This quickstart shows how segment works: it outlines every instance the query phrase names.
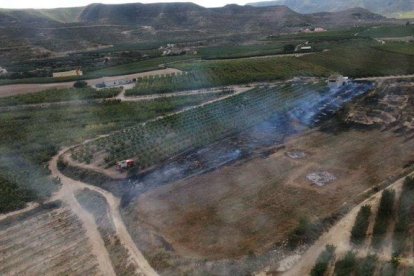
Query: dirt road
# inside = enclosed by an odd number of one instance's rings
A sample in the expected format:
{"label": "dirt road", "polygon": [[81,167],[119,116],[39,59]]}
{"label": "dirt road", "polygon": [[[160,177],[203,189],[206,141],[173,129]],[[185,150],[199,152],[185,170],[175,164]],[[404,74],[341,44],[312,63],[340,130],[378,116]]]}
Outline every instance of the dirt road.
{"label": "dirt road", "polygon": [[[297,263],[289,270],[282,275],[290,276],[303,275],[308,275],[315,263],[320,253],[324,250],[326,245],[329,244],[336,246],[336,255],[341,256],[351,249],[350,241],[350,232],[355,221],[358,212],[363,205],[377,205],[381,197],[382,191],[381,190],[353,208],[347,215],[338,222],[326,233],[319,238],[304,254],[298,263]],[[386,188],[389,189],[400,191],[404,180],[406,176],[401,178]],[[381,256],[385,259],[389,260],[388,256]],[[409,174],[413,176],[413,173]]]}
{"label": "dirt road", "polygon": [[93,217],[85,210],[82,207],[75,198],[75,193],[80,191],[86,188],[97,192],[103,196],[106,200],[110,209],[110,215],[114,223],[116,232],[121,242],[128,250],[133,260],[139,268],[141,273],[145,275],[157,275],[157,274],[148,263],[141,252],[138,249],[129,234],[124,224],[119,211],[120,200],[116,198],[110,193],[97,187],[78,181],[72,179],[64,175],[58,170],[57,163],[60,156],[65,153],[68,149],[64,149],[50,161],[49,166],[52,176],[60,179],[62,186],[61,190],[54,195],[52,200],[61,200],[69,205],[72,210],[80,219],[84,225],[87,231],[87,235],[93,244],[93,249],[94,253],[97,257],[101,270],[107,275],[115,275],[109,255],[104,245],[104,243],[97,229],[97,226]]}
{"label": "dirt road", "polygon": [[[42,84],[35,84],[37,83],[29,84],[20,84],[6,85],[0,86],[0,98],[3,97],[19,95],[24,94],[35,93],[46,90],[51,89],[62,89],[69,88],[73,87],[74,81],[69,82],[52,83]],[[87,83],[91,86],[104,82],[111,82],[128,79],[129,80],[136,78],[152,76],[169,74],[174,73],[181,73],[182,71],[172,68],[158,70],[132,74],[118,76],[108,77],[86,80]]]}
{"label": "dirt road", "polygon": [[381,76],[375,77],[359,78],[354,79],[357,81],[381,81],[385,80],[402,79],[407,79],[414,78],[414,74],[410,74],[412,75],[406,75],[388,76]]}

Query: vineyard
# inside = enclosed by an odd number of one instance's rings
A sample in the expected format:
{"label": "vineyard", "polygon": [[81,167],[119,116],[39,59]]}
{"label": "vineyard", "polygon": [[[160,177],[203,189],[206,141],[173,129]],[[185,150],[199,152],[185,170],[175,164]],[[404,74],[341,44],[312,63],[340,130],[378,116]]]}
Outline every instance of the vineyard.
{"label": "vineyard", "polygon": [[277,112],[285,112],[293,108],[297,100],[302,99],[318,90],[322,92],[325,88],[319,84],[305,86],[284,84],[271,87],[258,88],[206,105],[157,120],[151,121],[113,134],[86,144],[75,149],[72,154],[72,158],[79,162],[91,163],[103,158],[103,162],[97,165],[108,168],[114,165],[117,161],[137,156],[141,170],[156,164],[174,155],[192,148],[197,148],[253,126],[265,120]]}
{"label": "vineyard", "polygon": [[0,222],[0,275],[100,275],[97,261],[95,257],[91,252],[91,246],[88,241],[81,223],[75,215],[68,209],[57,204],[50,204],[29,212],[16,219],[10,219]]}

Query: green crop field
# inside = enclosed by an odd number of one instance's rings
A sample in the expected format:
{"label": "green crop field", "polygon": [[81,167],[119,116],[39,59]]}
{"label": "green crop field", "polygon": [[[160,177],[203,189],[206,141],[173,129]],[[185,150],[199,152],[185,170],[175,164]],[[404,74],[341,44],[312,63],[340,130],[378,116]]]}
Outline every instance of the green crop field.
{"label": "green crop field", "polygon": [[378,38],[385,37],[397,37],[414,36],[414,26],[412,25],[407,26],[403,25],[399,26],[386,26],[372,27],[365,30],[360,33],[361,36],[380,37]]}
{"label": "green crop field", "polygon": [[234,58],[247,57],[268,55],[281,54],[283,53],[283,44],[275,43],[269,43],[267,44],[248,45],[242,46],[227,45],[216,47],[211,47],[201,48],[199,52],[202,59],[223,59]]}
{"label": "green crop field", "polygon": [[365,28],[350,28],[352,29],[340,30],[332,30],[324,32],[310,33],[305,33],[291,34],[276,36],[270,36],[268,40],[277,41],[308,41],[312,43],[335,41],[340,41],[354,39],[356,36],[358,34],[365,30]]}
{"label": "green crop field", "polygon": [[282,80],[298,76],[328,76],[331,72],[320,66],[309,63],[296,58],[253,58],[249,59],[232,60],[214,61],[201,61],[177,63],[175,67],[189,73],[176,76],[161,77],[153,79],[146,79],[139,81],[134,89],[128,90],[126,95],[137,95],[161,93],[165,93],[182,90],[196,89],[235,84],[243,84],[264,81]]}
{"label": "green crop field", "polygon": [[382,50],[390,52],[402,54],[407,55],[414,55],[414,43],[402,42],[388,42],[384,45],[382,45],[375,48],[381,50]]}
{"label": "green crop field", "polygon": [[90,72],[86,72],[85,78],[97,78],[105,76],[113,76],[129,74],[145,72],[149,71],[162,69],[161,65],[168,66],[170,63],[180,61],[193,59],[196,57],[192,56],[182,55],[183,56],[178,56],[164,57],[154,58],[142,61],[111,67]]}
{"label": "green crop field", "polygon": [[71,89],[56,89],[48,90],[36,93],[0,98],[0,106],[9,106],[27,104],[33,104],[48,103],[70,101],[82,100],[97,99],[102,99],[114,97],[122,91],[119,89],[106,89],[98,91],[92,88],[88,88],[78,89],[73,88]]}
{"label": "green crop field", "polygon": [[328,70],[340,73],[352,77],[364,77],[390,75],[410,74],[414,73],[414,58],[412,55],[408,55],[380,50],[375,48],[379,44],[375,42],[370,42],[352,43],[348,42],[338,46],[327,52],[301,57],[300,59],[312,64],[318,65]]}
{"label": "green crop field", "polygon": [[283,111],[292,107],[295,100],[321,88],[320,84],[309,87],[303,87],[287,85],[279,85],[271,88],[255,89],[207,105],[169,116],[159,120],[149,122],[144,125],[135,126],[83,145],[75,149],[72,155],[75,160],[88,163],[92,162],[97,154],[105,153],[104,167],[112,167],[117,161],[137,157],[141,170],[150,167],[180,152],[205,145],[231,134],[235,133],[257,124],[279,111]]}

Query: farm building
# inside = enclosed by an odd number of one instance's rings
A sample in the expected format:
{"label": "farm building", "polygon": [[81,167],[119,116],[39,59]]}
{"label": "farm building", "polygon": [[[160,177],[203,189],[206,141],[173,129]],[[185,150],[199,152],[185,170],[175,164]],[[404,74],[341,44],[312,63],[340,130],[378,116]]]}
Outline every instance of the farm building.
{"label": "farm building", "polygon": [[95,87],[99,89],[106,88],[111,88],[120,87],[126,85],[131,84],[137,81],[135,80],[137,79],[121,79],[123,80],[105,81],[101,83],[96,84]]}
{"label": "farm building", "polygon": [[312,47],[310,46],[303,46],[299,49],[303,51],[308,51],[312,50]]}
{"label": "farm building", "polygon": [[1,67],[0,68],[0,75],[3,75],[8,73],[6,69]]}
{"label": "farm building", "polygon": [[345,77],[341,75],[333,75],[328,78],[328,86],[331,88],[338,88],[348,83],[349,79],[348,77]]}
{"label": "farm building", "polygon": [[83,74],[83,73],[80,69],[76,69],[76,70],[67,71],[63,72],[57,72],[53,73],[53,78],[58,78],[73,77],[82,76]]}

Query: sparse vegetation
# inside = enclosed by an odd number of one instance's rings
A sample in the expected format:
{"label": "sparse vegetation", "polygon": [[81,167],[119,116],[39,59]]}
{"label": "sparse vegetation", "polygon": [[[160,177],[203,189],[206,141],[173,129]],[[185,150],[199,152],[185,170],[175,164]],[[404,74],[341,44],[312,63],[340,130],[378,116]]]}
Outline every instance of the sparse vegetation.
{"label": "sparse vegetation", "polygon": [[369,225],[369,219],[371,215],[371,207],[367,205],[364,206],[363,205],[357,215],[355,223],[351,231],[351,242],[355,244],[356,245],[361,245],[365,241],[366,235],[367,230]]}

